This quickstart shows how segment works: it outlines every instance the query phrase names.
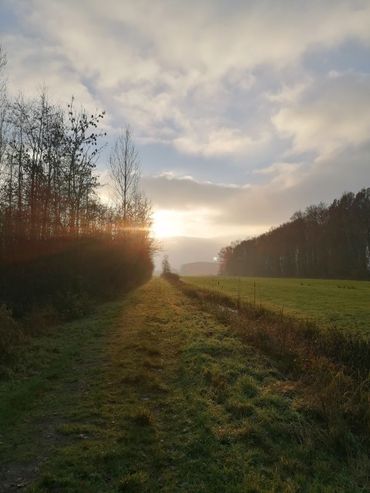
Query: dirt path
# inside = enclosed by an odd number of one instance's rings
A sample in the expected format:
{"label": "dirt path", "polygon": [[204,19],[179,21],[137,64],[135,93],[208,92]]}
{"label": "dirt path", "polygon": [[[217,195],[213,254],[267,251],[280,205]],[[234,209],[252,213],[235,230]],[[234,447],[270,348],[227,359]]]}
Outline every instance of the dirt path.
{"label": "dirt path", "polygon": [[320,427],[302,413],[289,384],[270,362],[242,343],[228,328],[192,304],[186,297],[164,281],[155,279],[132,294],[123,302],[107,305],[99,309],[94,317],[63,327],[57,335],[41,338],[30,350],[21,370],[17,371],[16,378],[0,385],[0,491],[104,493],[113,492],[215,492],[348,492],[365,491],[342,458],[320,441]]}

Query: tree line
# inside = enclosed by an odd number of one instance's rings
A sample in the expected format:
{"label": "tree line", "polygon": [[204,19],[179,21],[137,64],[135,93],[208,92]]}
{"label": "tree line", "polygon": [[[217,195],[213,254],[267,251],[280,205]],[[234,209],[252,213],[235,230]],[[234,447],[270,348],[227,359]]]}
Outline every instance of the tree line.
{"label": "tree line", "polygon": [[140,173],[139,158],[129,129],[124,130],[112,147],[109,160],[111,179],[115,194],[111,205],[103,204],[98,195],[99,181],[96,166],[106,135],[102,123],[105,115],[104,111],[91,114],[72,98],[65,108],[53,103],[43,90],[37,98],[29,100],[21,96],[9,98],[4,75],[6,59],[0,48],[0,304],[5,303],[17,315],[21,316],[34,306],[52,305],[65,312],[73,310],[73,304],[81,305],[81,300],[108,297],[149,277],[152,271],[152,243],[150,237],[151,208],[149,203],[140,191]]}
{"label": "tree line", "polygon": [[335,200],[328,206],[322,203],[307,207],[304,212],[296,212],[289,221],[257,237],[232,244],[222,249],[219,254],[220,266],[220,273],[224,275],[247,276],[336,278],[370,279],[370,188],[365,188],[356,193],[344,193],[341,198]]}

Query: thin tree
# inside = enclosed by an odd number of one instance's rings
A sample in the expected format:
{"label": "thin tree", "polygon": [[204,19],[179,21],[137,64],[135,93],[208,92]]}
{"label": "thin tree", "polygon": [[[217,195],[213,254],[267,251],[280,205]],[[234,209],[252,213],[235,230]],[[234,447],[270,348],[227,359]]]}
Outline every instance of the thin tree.
{"label": "thin tree", "polygon": [[7,62],[5,54],[0,45],[0,172],[1,174],[2,159],[5,148],[6,118],[7,105],[6,92],[6,87],[5,78],[2,77],[3,71]]}
{"label": "thin tree", "polygon": [[122,212],[123,222],[126,225],[132,209],[137,201],[138,194],[138,187],[140,176],[140,166],[138,152],[133,141],[130,129],[126,128],[124,132],[117,138],[110,156],[110,171],[114,189],[119,206]]}
{"label": "thin tree", "polygon": [[163,257],[162,264],[162,277],[165,277],[171,274],[171,269],[169,261],[168,255],[166,255]]}
{"label": "thin tree", "polygon": [[[7,58],[5,53],[0,44],[0,75],[1,75],[3,70],[7,63]],[[4,90],[5,88],[5,80],[0,78],[0,92]]]}

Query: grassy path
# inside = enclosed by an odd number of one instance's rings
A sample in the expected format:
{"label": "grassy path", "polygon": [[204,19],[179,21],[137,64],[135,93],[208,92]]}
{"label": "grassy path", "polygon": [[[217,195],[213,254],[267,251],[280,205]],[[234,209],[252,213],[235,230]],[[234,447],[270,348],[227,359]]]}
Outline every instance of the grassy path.
{"label": "grassy path", "polygon": [[324,443],[322,429],[303,415],[291,384],[283,378],[270,362],[242,343],[229,329],[195,306],[182,294],[164,281],[156,279],[134,292],[123,302],[106,305],[99,309],[94,317],[62,327],[57,334],[42,338],[33,345],[13,379],[0,384],[0,491],[63,492],[87,493],[134,492],[200,493],[205,492],[358,492],[367,490],[361,467],[351,468],[347,460]]}

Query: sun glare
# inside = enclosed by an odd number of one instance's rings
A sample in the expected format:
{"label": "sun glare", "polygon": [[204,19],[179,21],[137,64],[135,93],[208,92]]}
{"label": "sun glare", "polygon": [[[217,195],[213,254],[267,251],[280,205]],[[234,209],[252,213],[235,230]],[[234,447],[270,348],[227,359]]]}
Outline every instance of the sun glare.
{"label": "sun glare", "polygon": [[158,210],[153,212],[153,220],[152,229],[154,237],[159,239],[162,238],[167,238],[177,236],[181,236],[184,232],[182,226],[183,220],[182,222],[181,214],[176,211],[166,210]]}

